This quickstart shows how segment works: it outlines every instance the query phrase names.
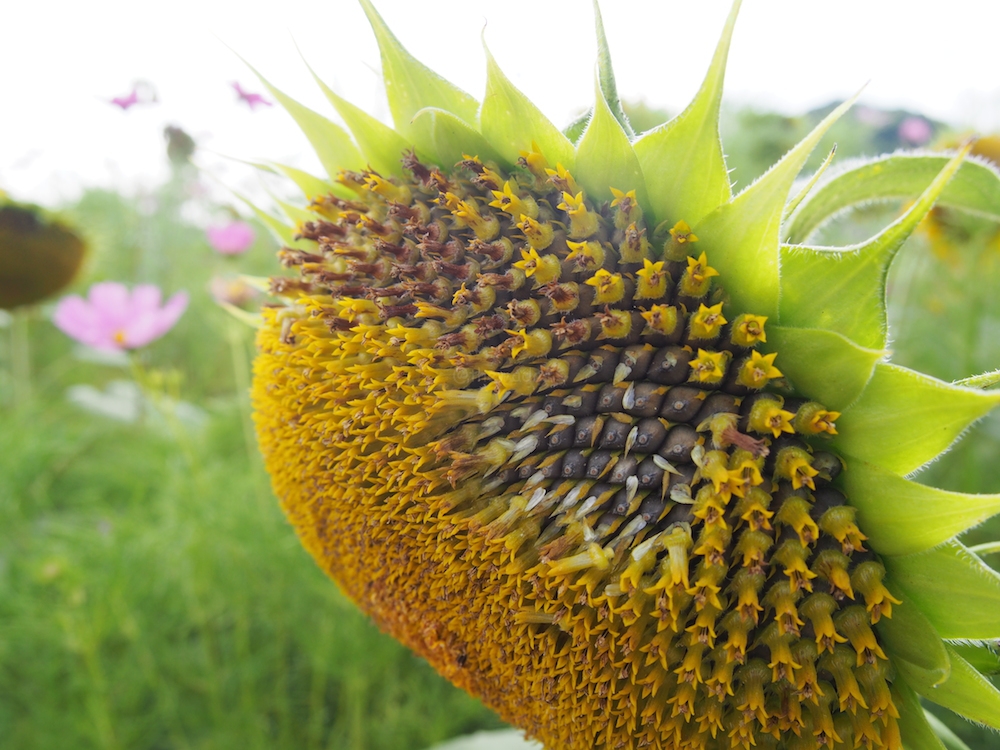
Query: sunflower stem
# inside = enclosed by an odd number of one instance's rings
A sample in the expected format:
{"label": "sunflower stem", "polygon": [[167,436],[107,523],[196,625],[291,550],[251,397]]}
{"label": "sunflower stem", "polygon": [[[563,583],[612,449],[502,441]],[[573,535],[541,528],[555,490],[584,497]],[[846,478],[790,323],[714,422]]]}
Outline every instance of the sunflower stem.
{"label": "sunflower stem", "polygon": [[13,404],[20,404],[30,399],[32,390],[31,383],[31,373],[32,369],[30,341],[30,315],[31,308],[23,307],[13,310],[10,332],[11,340],[11,371],[13,398]]}

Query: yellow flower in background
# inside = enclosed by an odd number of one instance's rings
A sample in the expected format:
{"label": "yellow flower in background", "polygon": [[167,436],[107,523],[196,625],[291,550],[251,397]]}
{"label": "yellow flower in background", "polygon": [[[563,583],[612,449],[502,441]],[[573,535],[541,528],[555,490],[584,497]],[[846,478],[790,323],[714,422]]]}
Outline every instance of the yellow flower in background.
{"label": "yellow flower in background", "polygon": [[[310,138],[329,180],[281,167],[312,200],[308,211],[286,207],[298,231],[269,220],[286,245],[280,256],[302,279],[282,285],[283,306],[265,308],[253,394],[261,448],[285,511],[314,558],[374,620],[508,720],[553,750],[603,748],[940,750],[917,695],[1000,729],[1000,694],[972,667],[997,660],[981,642],[1000,637],[1000,579],[954,537],[1000,510],[1000,496],[968,496],[926,487],[905,478],[949,448],[965,428],[1000,402],[989,378],[950,385],[887,361],[884,277],[894,254],[940,195],[977,213],[998,214],[1000,177],[979,163],[963,163],[968,146],[952,157],[900,154],[853,166],[789,193],[809,153],[847,105],[838,108],[755,184],[733,197],[716,125],[726,61],[739,3],[735,5],[703,86],[688,109],[663,126],[637,136],[620,110],[600,18],[597,98],[586,131],[573,143],[509,82],[488,52],[487,91],[481,103],[431,72],[405,51],[367,0],[362,1],[378,39],[394,128],[387,127],[322,86],[349,131],[268,87]],[[804,245],[816,226],[843,208],[887,195],[916,198],[903,217],[870,240],[848,249]]]}

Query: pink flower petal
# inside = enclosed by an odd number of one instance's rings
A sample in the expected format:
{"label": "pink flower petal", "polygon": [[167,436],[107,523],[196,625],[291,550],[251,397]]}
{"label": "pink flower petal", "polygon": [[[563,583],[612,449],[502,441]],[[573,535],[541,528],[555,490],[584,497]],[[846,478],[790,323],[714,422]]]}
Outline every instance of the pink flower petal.
{"label": "pink flower petal", "polygon": [[144,284],[133,288],[130,301],[131,315],[138,316],[147,313],[155,312],[160,306],[162,298],[162,294],[160,289],[154,285]]}
{"label": "pink flower petal", "polygon": [[246,223],[237,221],[223,226],[212,226],[207,228],[206,233],[209,243],[217,252],[224,254],[239,254],[244,252],[254,243],[255,233],[252,227]]}
{"label": "pink flower petal", "polygon": [[138,285],[131,292],[123,285],[116,282],[104,282],[91,287],[86,300],[74,295],[61,300],[57,306],[53,320],[54,324],[69,336],[86,345],[102,349],[116,349],[135,348],[147,344],[163,335],[172,328],[188,305],[188,294],[182,291],[175,294],[161,307],[162,292],[155,285]]}
{"label": "pink flower petal", "polygon": [[172,328],[186,309],[189,299],[186,292],[181,291],[173,295],[167,302],[163,308],[148,311],[137,317],[126,329],[124,333],[124,340],[126,348],[135,348],[143,346],[162,336]]}
{"label": "pink flower petal", "polygon": [[53,323],[68,336],[86,345],[97,346],[103,339],[100,318],[90,304],[77,295],[73,295],[60,300],[56,308],[53,318]]}

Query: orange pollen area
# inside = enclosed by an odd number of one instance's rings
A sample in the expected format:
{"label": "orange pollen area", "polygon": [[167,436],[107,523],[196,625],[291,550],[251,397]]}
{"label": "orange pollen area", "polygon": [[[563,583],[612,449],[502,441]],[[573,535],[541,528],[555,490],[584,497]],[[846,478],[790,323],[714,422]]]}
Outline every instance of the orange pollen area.
{"label": "orange pollen area", "polygon": [[[303,225],[309,255],[286,306],[265,308],[252,390],[260,445],[284,511],[314,559],[375,622],[428,660],[435,669],[548,747],[572,750],[661,748],[673,750],[777,749],[789,737],[797,750],[856,746],[901,750],[890,683],[895,673],[872,623],[892,616],[893,599],[845,496],[832,484],[843,463],[813,446],[803,399],[784,399],[738,377],[757,341],[734,343],[738,326],[693,338],[689,315],[728,297],[711,283],[677,292],[683,274],[717,276],[705,253],[681,263],[665,258],[671,241],[638,245],[639,259],[619,260],[626,231],[647,232],[637,205],[624,230],[616,207],[589,201],[565,167],[548,168],[535,147],[511,173],[470,157],[452,171],[424,165],[408,154],[404,178],[352,173],[340,181],[357,194],[351,202],[332,196],[315,201],[316,220]],[[657,263],[666,280],[661,296],[642,301],[639,271]],[[539,208],[537,217],[505,213],[511,198]],[[693,243],[690,227],[677,223],[672,241]],[[569,242],[596,262],[576,263]]]}

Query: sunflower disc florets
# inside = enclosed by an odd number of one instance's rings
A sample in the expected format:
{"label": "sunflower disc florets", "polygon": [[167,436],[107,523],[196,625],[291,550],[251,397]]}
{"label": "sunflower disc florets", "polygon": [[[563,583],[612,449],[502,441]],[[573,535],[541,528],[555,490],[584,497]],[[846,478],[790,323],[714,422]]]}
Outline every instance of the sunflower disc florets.
{"label": "sunflower disc florets", "polygon": [[[1000,495],[970,496],[927,487],[904,477],[930,462],[999,402],[996,372],[949,384],[888,362],[884,281],[894,254],[952,180],[952,204],[999,219],[1000,174],[978,162],[964,162],[971,143],[953,155],[899,154],[851,167],[823,181],[818,173],[793,197],[792,185],[810,152],[850,103],[839,106],[759,180],[734,197],[716,128],[726,57],[739,3],[735,4],[704,84],[689,108],[668,124],[637,136],[621,111],[598,14],[599,66],[593,111],[582,132],[557,130],[487,56],[487,85],[482,104],[425,68],[403,49],[367,0],[362,1],[380,44],[394,130],[323,88],[351,133],[267,85],[312,141],[329,180],[276,164],[310,196],[309,210],[283,205],[294,230],[262,212],[285,244],[279,257],[299,273],[271,280],[277,303],[264,311],[253,392],[261,447],[286,513],[312,555],[380,625],[551,750],[648,747],[669,750],[942,750],[917,695],[1000,729],[1000,693],[976,671],[1000,663],[983,640],[1000,638],[1000,578],[954,538],[1000,510]],[[902,195],[915,199],[897,222],[859,246],[831,249],[802,244],[826,218],[859,202]]]}

